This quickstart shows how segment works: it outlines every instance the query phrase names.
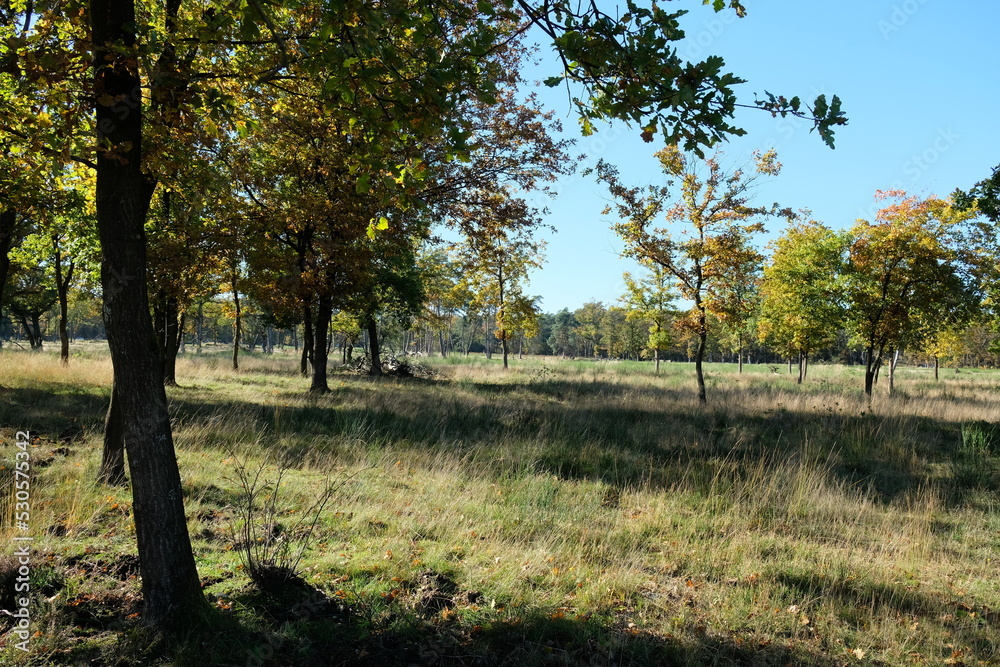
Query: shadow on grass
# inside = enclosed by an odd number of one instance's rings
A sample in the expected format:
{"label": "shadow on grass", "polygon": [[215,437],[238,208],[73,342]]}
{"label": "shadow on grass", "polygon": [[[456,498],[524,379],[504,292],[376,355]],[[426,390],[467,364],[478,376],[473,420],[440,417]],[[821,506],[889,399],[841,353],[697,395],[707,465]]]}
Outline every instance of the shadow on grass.
{"label": "shadow on grass", "polygon": [[70,434],[76,435],[80,430],[95,432],[102,430],[109,400],[108,396],[92,392],[68,390],[64,387],[54,388],[20,388],[16,389],[0,386],[0,426],[20,430],[29,430],[52,441],[63,439]]}
{"label": "shadow on grass", "polygon": [[911,587],[860,580],[824,580],[815,576],[784,572],[777,575],[778,583],[794,590],[800,599],[820,599],[840,607],[838,614],[841,621],[855,625],[860,631],[871,618],[898,618],[901,624],[915,618],[920,618],[922,623],[940,624],[950,636],[954,637],[956,645],[966,647],[973,653],[967,657],[983,660],[985,664],[993,664],[1000,656],[1000,648],[995,641],[1000,627],[1000,613],[985,607],[973,608],[963,603],[936,595],[925,594]]}
{"label": "shadow on grass", "polygon": [[[229,429],[229,442],[238,437],[247,440],[260,433],[263,447],[271,447],[287,465],[298,465],[339,456],[395,455],[410,450],[459,456],[477,470],[506,475],[531,470],[571,479],[598,480],[621,489],[643,485],[670,489],[683,479],[697,490],[711,484],[721,469],[737,477],[761,465],[775,466],[784,461],[811,458],[848,486],[863,489],[873,498],[887,503],[914,493],[931,482],[946,489],[946,501],[958,505],[1000,486],[996,432],[984,427],[988,442],[977,450],[968,450],[962,426],[934,418],[843,413],[802,414],[779,406],[765,413],[741,413],[739,407],[701,408],[675,390],[662,387],[632,388],[619,382],[542,380],[510,385],[446,380],[393,379],[389,388],[406,396],[407,406],[395,405],[394,394],[383,395],[371,379],[355,376],[337,376],[346,386],[331,395],[288,406],[229,400],[216,402],[202,390],[172,389],[170,408],[176,431],[199,427],[196,447],[220,445],[226,438],[212,438],[213,431]],[[72,432],[100,433],[108,399],[94,393],[0,388],[0,425],[29,428],[54,441]],[[669,411],[618,405],[618,398],[641,391],[646,404],[673,406]],[[340,407],[344,397],[371,389],[370,407]],[[447,387],[454,384],[455,394],[423,390],[423,386]],[[483,396],[501,399],[483,402]]]}
{"label": "shadow on grass", "polygon": [[[283,621],[255,619],[249,622],[237,614],[219,614],[213,628],[190,638],[171,655],[171,664],[199,666],[356,666],[363,667],[433,665],[483,665],[524,667],[538,665],[608,665],[627,666],[672,665],[701,666],[725,664],[737,665],[830,667],[842,663],[806,643],[709,634],[704,631],[684,633],[682,637],[662,637],[593,618],[574,619],[534,612],[475,624],[458,620],[442,620],[442,615],[424,616],[408,610],[390,609],[375,625],[354,610],[345,615],[285,614]],[[243,600],[257,614],[268,614],[261,601]]]}
{"label": "shadow on grass", "polygon": [[708,486],[723,468],[737,476],[760,467],[807,459],[825,466],[836,479],[887,503],[925,488],[929,481],[946,489],[946,501],[959,505],[997,485],[996,447],[970,462],[962,453],[963,429],[954,423],[929,418],[833,412],[804,414],[779,406],[766,413],[741,414],[738,409],[703,408],[683,402],[676,390],[653,387],[641,390],[651,404],[675,406],[671,411],[617,405],[615,398],[636,390],[611,381],[541,381],[515,385],[472,384],[474,393],[504,398],[487,403],[429,392],[422,399],[419,380],[393,380],[395,390],[406,392],[406,406],[394,405],[390,398],[374,393],[369,407],[338,406],[354,387],[372,387],[371,380],[359,379],[347,389],[304,405],[277,406],[237,402],[213,403],[175,392],[171,410],[179,424],[206,424],[222,415],[241,415],[240,426],[265,435],[263,445],[272,447],[289,466],[321,461],[324,457],[380,453],[391,456],[411,450],[460,456],[477,470],[507,475],[527,469],[571,479],[597,480],[621,488],[649,485],[654,488],[671,488],[681,481]]}

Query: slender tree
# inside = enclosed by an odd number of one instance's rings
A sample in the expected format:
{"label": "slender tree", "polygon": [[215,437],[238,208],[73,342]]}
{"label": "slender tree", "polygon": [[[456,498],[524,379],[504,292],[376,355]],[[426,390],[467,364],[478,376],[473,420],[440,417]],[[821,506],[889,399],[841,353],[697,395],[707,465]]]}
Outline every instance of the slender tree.
{"label": "slender tree", "polygon": [[672,303],[675,298],[670,285],[670,274],[662,267],[656,263],[646,262],[647,276],[637,280],[627,273],[623,276],[626,287],[626,294],[619,299],[626,304],[629,319],[649,322],[649,333],[645,346],[654,359],[656,374],[660,371],[661,353],[670,348],[672,341],[670,332],[673,315]]}
{"label": "slender tree", "polygon": [[[694,356],[699,403],[707,403],[703,367],[709,333],[709,314],[723,313],[729,297],[730,277],[739,271],[746,275],[747,250],[754,235],[763,231],[762,218],[773,215],[790,215],[775,204],[771,207],[751,206],[753,187],[761,177],[778,175],[781,167],[775,152],[755,153],[751,172],[741,169],[725,174],[717,156],[704,161],[705,176],[699,175],[695,158],[686,156],[674,145],[655,153],[668,182],[680,180],[681,194],[672,204],[669,186],[627,187],[620,182],[617,168],[603,161],[596,168],[598,179],[606,183],[616,203],[605,209],[605,214],[615,212],[621,221],[613,226],[626,243],[625,254],[660,266],[675,278],[681,296],[694,304],[679,324],[695,333],[697,346]],[[668,227],[653,227],[662,214],[666,225],[685,224],[688,232],[681,236]]]}

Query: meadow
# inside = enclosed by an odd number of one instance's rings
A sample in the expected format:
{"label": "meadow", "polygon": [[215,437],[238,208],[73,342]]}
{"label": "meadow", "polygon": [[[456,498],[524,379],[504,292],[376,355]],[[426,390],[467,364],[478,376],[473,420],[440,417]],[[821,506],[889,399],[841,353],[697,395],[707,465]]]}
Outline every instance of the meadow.
{"label": "meadow", "polygon": [[[77,344],[66,369],[51,352],[0,351],[0,543],[12,545],[14,437],[17,430],[32,430],[32,636],[28,654],[16,649],[6,631],[0,664],[185,665],[1000,665],[1000,371],[943,369],[940,382],[926,369],[901,367],[892,397],[880,385],[870,406],[861,393],[863,368],[815,365],[801,387],[781,368],[708,364],[708,406],[698,406],[690,365],[627,362],[513,358],[510,371],[482,358],[421,358],[431,377],[375,379],[345,372],[333,374],[330,395],[310,396],[291,352],[244,356],[238,373],[230,368],[226,349],[178,358],[179,387],[168,388],[190,531],[206,596],[214,609],[201,631],[168,650],[143,630],[129,490],[95,484],[112,368],[100,344]],[[293,566],[302,580],[264,590],[248,577],[247,551]],[[0,555],[0,608],[12,609],[12,555]],[[246,522],[249,495],[258,501]]]}

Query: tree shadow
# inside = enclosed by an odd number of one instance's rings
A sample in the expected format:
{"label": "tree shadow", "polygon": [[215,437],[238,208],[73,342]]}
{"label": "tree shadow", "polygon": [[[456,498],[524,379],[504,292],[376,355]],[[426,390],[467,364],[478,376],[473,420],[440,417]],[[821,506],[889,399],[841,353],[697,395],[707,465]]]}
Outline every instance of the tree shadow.
{"label": "tree shadow", "polygon": [[864,629],[864,623],[872,618],[924,619],[941,625],[949,636],[955,638],[955,645],[966,647],[974,653],[968,657],[984,660],[988,664],[1000,657],[1000,650],[996,643],[1000,622],[1000,613],[984,606],[972,607],[963,602],[938,595],[922,593],[913,586],[876,582],[860,579],[851,580],[845,579],[825,580],[817,577],[787,572],[777,574],[778,582],[798,592],[802,599],[834,600],[840,610],[841,621]]}
{"label": "tree shadow", "polygon": [[[735,474],[803,459],[822,465],[835,482],[863,491],[875,501],[887,503],[911,496],[931,483],[944,490],[944,502],[957,507],[1000,489],[1000,437],[991,424],[975,425],[981,438],[978,450],[970,447],[962,425],[929,417],[801,412],[780,407],[766,413],[742,411],[731,395],[729,408],[700,407],[678,390],[654,386],[637,388],[601,380],[571,381],[544,379],[514,384],[404,378],[390,380],[395,391],[406,392],[407,407],[373,390],[369,407],[343,407],[343,394],[378,387],[378,382],[362,376],[336,376],[346,386],[327,396],[281,406],[282,393],[273,402],[214,400],[201,389],[178,388],[170,392],[170,412],[183,446],[202,446],[202,442],[184,442],[184,430],[194,425],[209,431],[229,419],[231,430],[264,434],[259,443],[293,466],[345,453],[417,450],[460,455],[485,472],[510,475],[512,465],[568,479],[601,481],[621,489],[643,485],[665,489],[684,483],[705,486],[724,468]],[[13,389],[0,386],[0,424],[33,431],[54,442],[101,432],[108,398],[92,392],[62,390],[58,387]],[[469,391],[443,401],[440,392],[423,392],[422,387],[452,383]],[[641,408],[615,400],[639,390],[646,399]],[[530,461],[503,455],[520,447],[532,452]],[[644,406],[673,406],[669,411]]]}
{"label": "tree shadow", "polygon": [[752,633],[723,635],[699,627],[694,631],[679,629],[681,636],[657,636],[612,619],[598,619],[592,616],[572,618],[539,610],[522,610],[488,620],[423,614],[396,604],[384,609],[381,617],[373,621],[361,607],[368,602],[360,599],[334,613],[319,611],[327,606],[282,604],[280,609],[251,591],[238,596],[242,613],[216,613],[216,619],[201,633],[193,635],[171,658],[174,665],[338,666],[378,667],[419,665],[524,667],[548,665],[640,666],[655,665],[683,665],[694,667],[713,665],[797,666],[832,667],[841,663],[813,642],[769,640]]}

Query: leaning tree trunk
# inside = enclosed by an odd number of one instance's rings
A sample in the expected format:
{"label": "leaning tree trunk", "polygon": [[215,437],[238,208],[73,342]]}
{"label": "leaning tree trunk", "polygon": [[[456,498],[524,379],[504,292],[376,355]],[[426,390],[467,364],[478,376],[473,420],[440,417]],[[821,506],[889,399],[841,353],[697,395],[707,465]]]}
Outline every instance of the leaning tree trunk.
{"label": "leaning tree trunk", "polygon": [[134,0],[91,0],[90,7],[94,63],[95,125],[98,145],[108,149],[96,152],[96,212],[102,255],[101,277],[104,300],[104,321],[120,407],[133,493],[133,519],[136,533],[143,598],[143,624],[162,629],[173,629],[196,620],[207,607],[200,585],[187,529],[181,482],[174,451],[169,416],[147,299],[145,222],[154,185],[142,173],[142,91],[136,56],[129,51],[136,46]]}

